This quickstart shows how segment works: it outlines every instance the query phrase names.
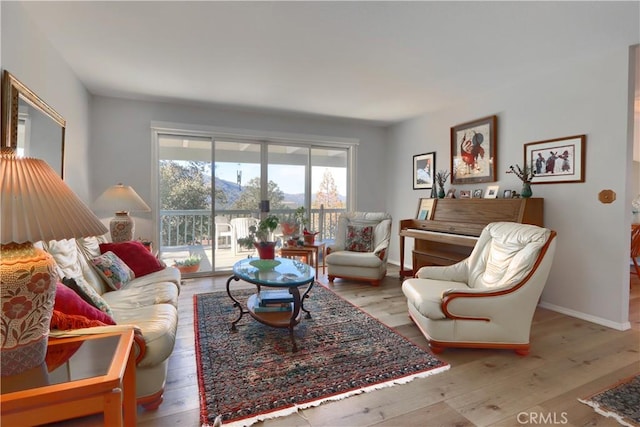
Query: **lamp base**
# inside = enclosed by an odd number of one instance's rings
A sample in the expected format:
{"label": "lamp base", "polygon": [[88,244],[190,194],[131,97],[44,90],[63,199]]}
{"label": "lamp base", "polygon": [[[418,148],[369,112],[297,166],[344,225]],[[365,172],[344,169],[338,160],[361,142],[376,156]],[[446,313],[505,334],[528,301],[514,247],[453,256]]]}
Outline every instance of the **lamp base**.
{"label": "lamp base", "polygon": [[134,222],[127,212],[121,211],[123,212],[116,212],[115,215],[116,215],[110,222],[110,230],[111,238],[112,242],[119,242],[130,241],[133,239],[134,229]]}
{"label": "lamp base", "polygon": [[0,375],[5,376],[19,374],[40,365],[45,361],[51,317],[53,311],[57,278],[54,261],[50,255],[28,243],[19,244],[12,243],[0,246],[0,274],[2,281],[0,292],[1,339],[0,346]]}

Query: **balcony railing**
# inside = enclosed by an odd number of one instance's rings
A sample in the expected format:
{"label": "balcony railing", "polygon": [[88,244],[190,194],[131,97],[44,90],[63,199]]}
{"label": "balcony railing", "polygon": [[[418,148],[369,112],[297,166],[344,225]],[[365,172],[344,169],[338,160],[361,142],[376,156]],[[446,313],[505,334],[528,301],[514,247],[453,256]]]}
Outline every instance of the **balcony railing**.
{"label": "balcony railing", "polygon": [[[160,243],[161,247],[167,247],[198,244],[205,245],[212,245],[215,234],[215,224],[211,210],[161,210],[160,215],[161,228]],[[336,231],[338,216],[346,209],[326,209],[322,207],[318,209],[312,209],[309,216],[310,222],[307,229],[319,232],[316,238],[322,240],[334,240]],[[229,220],[240,217],[258,217],[257,212],[242,210],[217,210],[216,215],[224,216]],[[269,213],[279,217],[280,222],[293,220],[293,212],[290,208],[285,210],[273,210]]]}

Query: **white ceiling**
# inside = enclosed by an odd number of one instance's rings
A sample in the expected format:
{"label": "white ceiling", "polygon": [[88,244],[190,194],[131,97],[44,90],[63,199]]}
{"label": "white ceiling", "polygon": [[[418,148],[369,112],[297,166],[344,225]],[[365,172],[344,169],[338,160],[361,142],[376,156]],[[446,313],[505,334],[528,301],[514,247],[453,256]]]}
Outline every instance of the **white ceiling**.
{"label": "white ceiling", "polygon": [[296,2],[178,2],[90,2],[26,2],[22,5],[92,94],[109,96],[228,106],[245,109],[262,109],[368,120],[381,124],[392,123],[432,111],[541,72],[553,72],[554,62],[581,58],[614,48],[625,47],[640,41],[638,2]]}

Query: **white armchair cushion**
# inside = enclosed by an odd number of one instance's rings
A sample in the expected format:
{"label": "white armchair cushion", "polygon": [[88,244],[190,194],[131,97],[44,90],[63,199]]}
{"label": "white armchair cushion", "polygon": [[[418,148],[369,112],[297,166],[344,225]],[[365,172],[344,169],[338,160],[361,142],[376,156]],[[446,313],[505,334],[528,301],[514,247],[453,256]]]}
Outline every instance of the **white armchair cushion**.
{"label": "white armchair cushion", "polygon": [[502,222],[489,224],[482,233],[476,245],[479,250],[474,250],[468,259],[469,268],[467,282],[471,288],[492,289],[510,287],[522,280],[531,269],[541,249],[549,238],[550,230],[543,228],[515,223]]}

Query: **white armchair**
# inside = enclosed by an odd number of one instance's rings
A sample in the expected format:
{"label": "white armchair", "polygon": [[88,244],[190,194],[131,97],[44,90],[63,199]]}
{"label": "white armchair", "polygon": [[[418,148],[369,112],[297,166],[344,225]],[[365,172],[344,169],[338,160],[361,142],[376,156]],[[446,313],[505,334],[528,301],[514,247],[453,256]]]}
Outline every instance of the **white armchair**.
{"label": "white armchair", "polygon": [[392,219],[389,214],[381,212],[374,213],[358,212],[350,212],[339,215],[335,243],[327,248],[326,262],[329,282],[333,284],[335,277],[358,280],[369,281],[375,286],[379,285],[382,278],[386,275],[389,240],[391,235]]}
{"label": "white armchair", "polygon": [[429,341],[429,345],[436,354],[446,347],[513,349],[519,356],[528,354],[530,346],[530,329],[534,312],[550,271],[556,246],[555,231],[531,225],[506,222],[488,224],[482,232],[476,245],[468,258],[451,266],[434,266],[422,267],[416,274],[416,278],[408,279],[403,282],[402,289],[408,301],[409,315]]}

